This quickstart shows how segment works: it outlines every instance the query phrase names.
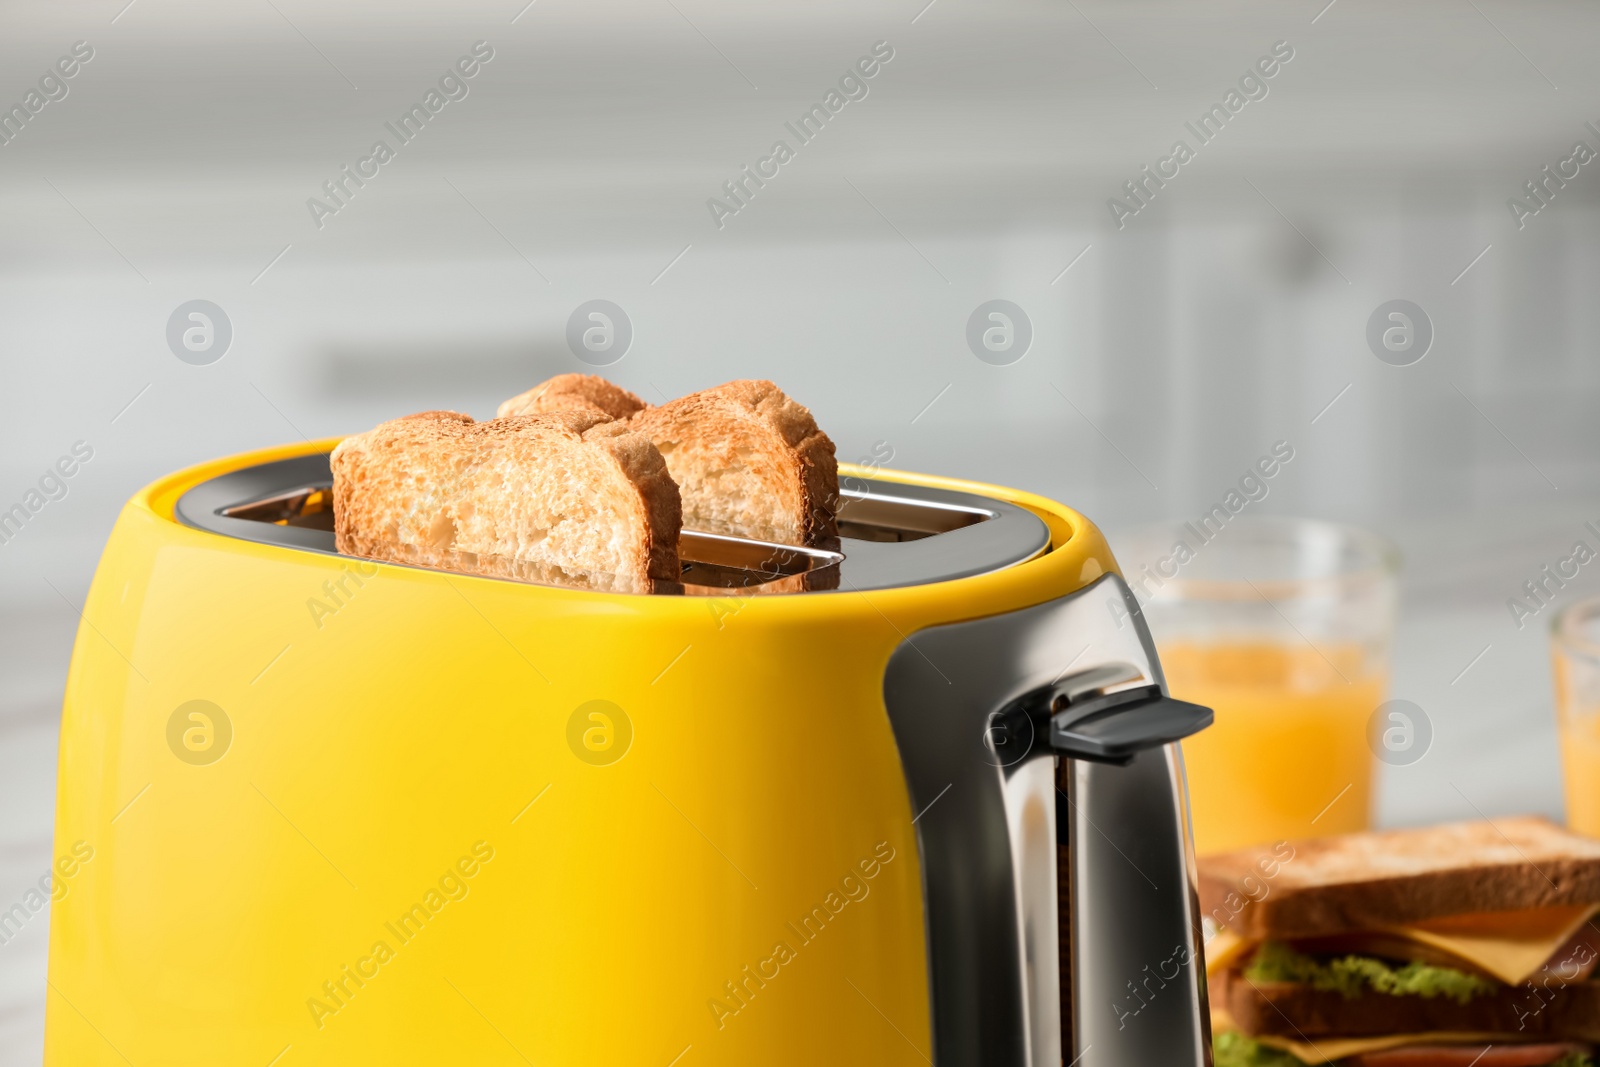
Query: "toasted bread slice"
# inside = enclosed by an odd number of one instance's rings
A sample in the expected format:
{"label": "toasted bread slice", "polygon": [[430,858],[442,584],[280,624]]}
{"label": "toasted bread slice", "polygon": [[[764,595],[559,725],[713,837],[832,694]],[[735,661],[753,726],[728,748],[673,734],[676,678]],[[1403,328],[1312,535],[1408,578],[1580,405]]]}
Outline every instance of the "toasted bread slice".
{"label": "toasted bread slice", "polygon": [[503,576],[563,581],[589,588],[647,592],[651,580],[678,580],[679,495],[662,458],[647,437],[600,413],[565,412],[509,417],[478,423],[465,414],[435,410],[394,420],[342,441],[331,455],[337,548],[346,554]]}
{"label": "toasted bread slice", "polygon": [[1237,912],[1228,925],[1243,938],[1303,938],[1397,926],[1454,915],[1600,902],[1600,842],[1571,833],[1542,818],[1525,816],[1404,830],[1364,832],[1292,843],[1292,859],[1267,846],[1199,859],[1199,897],[1205,914]]}
{"label": "toasted bread slice", "polygon": [[647,434],[660,451],[681,492],[686,528],[786,544],[820,547],[837,545],[838,478],[833,443],[818,427],[809,412],[768,381],[740,380],[695,393],[656,407],[649,407],[629,417],[628,425]]}
{"label": "toasted bread slice", "polygon": [[599,376],[570,373],[553,377],[500,404],[496,414],[501,417],[575,410],[595,410],[615,419],[625,419],[648,406],[634,394]]}

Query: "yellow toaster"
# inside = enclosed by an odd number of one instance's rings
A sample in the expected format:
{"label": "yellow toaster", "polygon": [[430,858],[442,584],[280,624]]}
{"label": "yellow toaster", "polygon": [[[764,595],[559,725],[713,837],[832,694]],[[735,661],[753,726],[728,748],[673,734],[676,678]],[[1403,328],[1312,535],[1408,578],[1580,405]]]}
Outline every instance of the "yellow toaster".
{"label": "yellow toaster", "polygon": [[342,557],[333,547],[326,440],[223,459],[158,480],[125,505],[83,609],[63,709],[56,840],[60,855],[85,855],[51,920],[45,1061],[50,1067],[236,1065],[915,1065],[1194,1067],[1210,1062],[1208,1016],[1179,739],[1210,723],[1210,711],[1169,698],[1139,609],[1097,528],[1065,506],[1012,489],[844,467],[838,552],[684,534],[684,580],[648,594],[609,594]]}

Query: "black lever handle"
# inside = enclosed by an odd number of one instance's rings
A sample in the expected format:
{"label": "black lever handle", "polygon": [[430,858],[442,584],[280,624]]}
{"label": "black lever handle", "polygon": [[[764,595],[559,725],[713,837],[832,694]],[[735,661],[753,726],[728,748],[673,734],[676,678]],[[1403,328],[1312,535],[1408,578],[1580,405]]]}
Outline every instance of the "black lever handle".
{"label": "black lever handle", "polygon": [[1121,765],[1128,764],[1139,751],[1178,741],[1212,724],[1213,709],[1168,697],[1154,684],[1108,692],[1095,689],[1085,693],[1079,684],[1082,678],[1077,677],[1035,688],[1010,701],[989,719],[988,740],[1002,765],[1010,765],[1026,758],[1050,752],[1074,758]]}
{"label": "black lever handle", "polygon": [[1097,694],[1067,704],[1050,717],[1049,746],[1057,752],[1072,758],[1117,764],[1128,764],[1139,751],[1177,741],[1211,725],[1214,715],[1210,708],[1168,697],[1159,686],[1151,685],[1109,693]]}

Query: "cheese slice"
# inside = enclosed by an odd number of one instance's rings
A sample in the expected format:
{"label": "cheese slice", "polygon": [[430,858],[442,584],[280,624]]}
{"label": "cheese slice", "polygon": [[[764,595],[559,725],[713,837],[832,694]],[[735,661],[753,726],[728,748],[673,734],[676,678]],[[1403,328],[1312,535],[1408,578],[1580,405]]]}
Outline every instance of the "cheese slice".
{"label": "cheese slice", "polygon": [[[1412,1034],[1398,1034],[1364,1038],[1326,1038],[1314,1043],[1267,1035],[1256,1036],[1252,1039],[1263,1045],[1291,1053],[1307,1065],[1318,1065],[1361,1054],[1414,1045],[1435,1044],[1486,1044],[1504,1041],[1505,1034],[1453,1032],[1420,1032]],[[1216,1035],[1239,1028],[1225,1008],[1213,1006],[1210,1013],[1212,1034]]]}
{"label": "cheese slice", "polygon": [[1296,1041],[1274,1036],[1263,1035],[1252,1038],[1258,1043],[1290,1053],[1309,1065],[1328,1063],[1359,1054],[1416,1045],[1489,1044],[1504,1042],[1505,1034],[1458,1032],[1429,1032],[1366,1038],[1344,1039],[1324,1039],[1314,1043]]}
{"label": "cheese slice", "polygon": [[1224,930],[1215,934],[1204,946],[1207,976],[1212,977],[1228,967],[1246,953],[1254,948],[1259,942],[1243,938],[1231,931]]}
{"label": "cheese slice", "polygon": [[1517,985],[1530,978],[1600,910],[1600,905],[1576,905],[1529,909],[1517,912],[1473,914],[1390,928],[1385,931],[1442,951],[1473,964],[1508,985]]}
{"label": "cheese slice", "polygon": [[[1509,985],[1521,984],[1534,974],[1600,911],[1600,904],[1537,908],[1513,912],[1475,913],[1325,939],[1330,952],[1393,956],[1396,941],[1413,943],[1465,962]],[[1223,930],[1206,943],[1206,974],[1212,975],[1232,964],[1261,942]]]}

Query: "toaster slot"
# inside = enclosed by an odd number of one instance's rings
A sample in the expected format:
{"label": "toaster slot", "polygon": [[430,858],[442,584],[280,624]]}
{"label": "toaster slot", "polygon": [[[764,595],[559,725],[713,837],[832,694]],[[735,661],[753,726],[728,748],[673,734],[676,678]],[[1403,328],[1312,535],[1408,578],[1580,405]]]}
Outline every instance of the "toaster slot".
{"label": "toaster slot", "polygon": [[275,525],[334,531],[334,517],[331,486],[306,486],[265,498],[221,509],[220,514],[229,517],[270,523]]}
{"label": "toaster slot", "polygon": [[[669,595],[720,596],[733,589],[757,595],[886,589],[977,575],[1012,566],[1050,550],[1051,532],[1035,513],[1006,500],[954,490],[860,478],[847,471],[843,473],[838,513],[839,541],[823,549],[786,545],[690,530],[680,534],[681,573],[677,581],[656,581],[647,589],[631,589],[615,575],[574,576],[523,561],[493,559],[462,553],[450,560],[416,557],[413,564],[536,584]],[[193,485],[176,501],[174,518],[185,525],[247,541],[337,556],[328,453],[310,453],[232,469]],[[401,549],[395,557],[406,561],[411,550]]]}
{"label": "toaster slot", "polygon": [[[956,507],[934,506],[924,502],[874,495],[843,492],[838,519],[841,538],[882,543],[914,541],[970,526],[994,517],[992,512]],[[702,565],[701,570],[709,577],[715,568],[771,574],[772,578],[789,576],[838,559],[817,563],[801,558],[812,550],[685,530],[679,548],[685,559]],[[228,517],[314,529],[333,530],[331,487],[306,486],[225,508],[220,512]],[[747,579],[732,583],[711,580],[701,584],[749,584]]]}
{"label": "toaster slot", "polygon": [[996,517],[994,512],[956,506],[948,506],[878,494],[859,493],[846,488],[838,512],[838,525],[841,538],[883,543],[914,541],[963,528]]}
{"label": "toaster slot", "polygon": [[680,532],[679,552],[682,563],[682,581],[685,585],[709,588],[754,588],[803,575],[813,575],[812,582],[784,584],[822,589],[817,580],[826,568],[836,568],[845,558],[840,552],[752,540],[685,529]]}

